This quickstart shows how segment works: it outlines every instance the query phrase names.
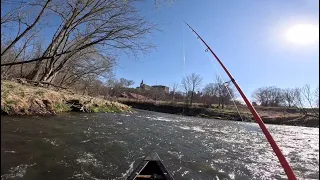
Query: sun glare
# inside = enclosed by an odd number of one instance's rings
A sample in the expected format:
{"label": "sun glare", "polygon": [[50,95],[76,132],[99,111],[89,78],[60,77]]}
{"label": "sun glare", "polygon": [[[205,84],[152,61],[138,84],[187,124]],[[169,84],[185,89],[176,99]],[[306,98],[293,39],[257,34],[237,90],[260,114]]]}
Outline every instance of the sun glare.
{"label": "sun glare", "polygon": [[288,40],[294,43],[299,44],[305,45],[312,44],[318,41],[319,39],[319,25],[305,24],[298,24],[291,27],[291,28],[287,30],[286,36]]}

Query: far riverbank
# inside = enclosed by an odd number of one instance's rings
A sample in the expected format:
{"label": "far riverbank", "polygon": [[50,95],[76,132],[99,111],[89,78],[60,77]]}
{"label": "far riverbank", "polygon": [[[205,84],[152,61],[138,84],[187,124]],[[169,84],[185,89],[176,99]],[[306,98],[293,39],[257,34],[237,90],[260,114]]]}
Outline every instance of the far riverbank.
{"label": "far riverbank", "polygon": [[[183,115],[188,116],[200,117],[214,119],[221,119],[237,121],[254,122],[252,115],[247,111],[240,111],[241,117],[238,112],[234,110],[226,109],[208,108],[196,106],[186,106],[182,104],[164,103],[160,103],[139,101],[135,101],[127,99],[122,99],[118,102],[120,102],[129,106],[133,108],[166,113]],[[257,110],[263,120],[265,124],[289,125],[298,126],[315,127],[319,127],[319,119],[315,117],[307,116],[303,116],[295,110],[291,109],[287,109],[283,108],[279,110],[279,109],[274,108],[258,109]]]}

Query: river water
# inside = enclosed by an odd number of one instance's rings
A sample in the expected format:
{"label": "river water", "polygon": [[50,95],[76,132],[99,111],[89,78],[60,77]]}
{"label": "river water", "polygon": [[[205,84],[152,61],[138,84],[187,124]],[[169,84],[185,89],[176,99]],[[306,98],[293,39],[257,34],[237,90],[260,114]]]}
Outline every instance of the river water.
{"label": "river water", "polygon": [[[16,179],[45,180],[56,179],[125,179],[147,153],[153,151],[157,152],[167,168],[177,180],[192,179],[196,180],[251,179],[287,179],[281,166],[257,124],[229,121],[205,119],[138,110],[134,113],[119,114],[107,113],[94,113],[90,114],[74,113],[63,114],[53,117],[21,117],[1,116],[1,179]],[[268,125],[269,129],[293,168],[299,179],[319,179],[319,128],[299,127],[290,126]]]}

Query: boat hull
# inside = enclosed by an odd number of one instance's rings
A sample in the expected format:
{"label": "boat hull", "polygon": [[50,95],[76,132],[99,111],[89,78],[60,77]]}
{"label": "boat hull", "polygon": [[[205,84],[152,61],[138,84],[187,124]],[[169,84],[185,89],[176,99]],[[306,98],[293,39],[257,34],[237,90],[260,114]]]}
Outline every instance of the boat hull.
{"label": "boat hull", "polygon": [[130,175],[127,179],[128,180],[145,180],[149,179],[160,180],[174,180],[170,173],[169,172],[165,167],[159,157],[156,152],[153,152],[143,159],[143,160]]}

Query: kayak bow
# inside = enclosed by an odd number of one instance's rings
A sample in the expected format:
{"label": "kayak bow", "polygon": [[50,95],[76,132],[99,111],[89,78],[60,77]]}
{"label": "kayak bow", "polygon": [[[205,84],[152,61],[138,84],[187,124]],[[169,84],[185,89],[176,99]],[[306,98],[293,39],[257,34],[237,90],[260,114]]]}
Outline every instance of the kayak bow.
{"label": "kayak bow", "polygon": [[128,180],[145,180],[149,179],[160,180],[174,180],[170,173],[168,171],[163,164],[158,155],[156,152],[153,152],[143,159],[143,160],[138,166],[130,175],[127,179]]}

